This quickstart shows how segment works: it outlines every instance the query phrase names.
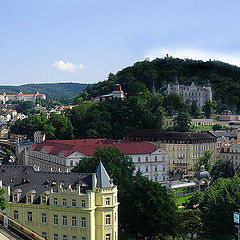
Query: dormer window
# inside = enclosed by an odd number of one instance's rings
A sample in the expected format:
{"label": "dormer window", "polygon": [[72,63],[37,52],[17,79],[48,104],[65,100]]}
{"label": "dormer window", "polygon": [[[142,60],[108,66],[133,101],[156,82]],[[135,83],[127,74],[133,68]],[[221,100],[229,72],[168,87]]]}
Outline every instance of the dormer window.
{"label": "dormer window", "polygon": [[14,194],[13,195],[13,200],[14,202],[18,202],[18,194],[16,193]]}
{"label": "dormer window", "polygon": [[46,196],[42,196],[41,199],[42,204],[46,204]]}
{"label": "dormer window", "polygon": [[27,197],[27,203],[32,203],[32,197],[33,196],[29,195]]}

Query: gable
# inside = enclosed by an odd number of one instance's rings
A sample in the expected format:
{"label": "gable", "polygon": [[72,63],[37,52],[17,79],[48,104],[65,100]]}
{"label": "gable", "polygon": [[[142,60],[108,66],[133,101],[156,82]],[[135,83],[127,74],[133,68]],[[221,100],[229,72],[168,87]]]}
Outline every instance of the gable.
{"label": "gable", "polygon": [[85,157],[87,156],[83,154],[76,151],[76,152],[71,153],[68,157],[67,155],[67,159],[74,158],[78,158],[76,159]]}

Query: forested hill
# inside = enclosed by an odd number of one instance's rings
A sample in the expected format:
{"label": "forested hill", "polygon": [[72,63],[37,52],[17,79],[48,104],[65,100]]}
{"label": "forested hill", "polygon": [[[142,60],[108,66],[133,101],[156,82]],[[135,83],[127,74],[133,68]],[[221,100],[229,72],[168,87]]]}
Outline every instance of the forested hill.
{"label": "forested hill", "polygon": [[177,76],[180,84],[185,84],[190,85],[193,80],[198,85],[204,85],[209,80],[213,89],[214,100],[222,103],[219,103],[225,105],[233,110],[240,110],[240,67],[235,66],[218,61],[206,61],[208,62],[186,59],[182,59],[165,57],[149,61],[136,62],[134,65],[123,69],[116,74],[109,74],[108,80],[92,85],[87,87],[85,93],[89,93],[89,97],[94,97],[100,94],[105,94],[111,92],[115,83],[120,83],[122,86],[124,91],[128,93],[128,95],[134,95],[134,91],[137,89],[136,82],[143,83],[146,85],[149,90],[152,90],[153,81],[154,81],[156,90],[161,93],[166,89],[168,83],[173,83]]}
{"label": "forested hill", "polygon": [[1,95],[4,91],[7,94],[15,94],[19,93],[20,89],[21,89],[24,94],[27,94],[34,93],[37,91],[41,92],[39,93],[44,93],[47,97],[56,98],[62,97],[65,98],[73,98],[80,93],[86,88],[88,84],[76,83],[51,83],[47,84],[28,84],[17,86],[0,86],[0,93]]}

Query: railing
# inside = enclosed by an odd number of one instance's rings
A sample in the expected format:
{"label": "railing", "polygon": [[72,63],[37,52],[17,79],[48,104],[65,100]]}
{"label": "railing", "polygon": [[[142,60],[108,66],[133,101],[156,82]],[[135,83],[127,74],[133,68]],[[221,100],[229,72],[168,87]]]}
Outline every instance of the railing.
{"label": "railing", "polygon": [[4,227],[8,229],[17,236],[24,240],[46,240],[38,234],[29,229],[25,227],[19,223],[13,220],[2,213],[0,211],[0,224],[4,226]]}

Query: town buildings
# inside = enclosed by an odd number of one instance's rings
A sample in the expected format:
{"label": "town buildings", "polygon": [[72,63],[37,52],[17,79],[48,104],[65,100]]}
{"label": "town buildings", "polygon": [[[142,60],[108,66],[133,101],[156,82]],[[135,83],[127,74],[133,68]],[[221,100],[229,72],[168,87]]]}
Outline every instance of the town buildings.
{"label": "town buildings", "polygon": [[240,166],[240,131],[237,131],[237,139],[234,141],[224,141],[222,144],[220,151],[219,158],[221,158],[225,160],[230,160],[233,162],[234,166],[234,168],[236,168]]}
{"label": "town buildings", "polygon": [[7,95],[4,91],[2,95],[0,95],[0,101],[5,104],[6,103],[8,103],[6,102],[10,100],[17,101],[15,100],[23,101],[27,101],[36,102],[36,100],[46,99],[46,95],[44,94],[40,94],[38,91],[34,94],[24,94],[20,91],[18,94],[14,95]]}
{"label": "town buildings", "polygon": [[117,148],[126,155],[131,158],[137,170],[141,171],[143,175],[154,181],[158,182],[164,185],[168,185],[168,174],[166,160],[166,153],[159,147],[151,143],[139,142],[130,142],[118,140],[106,139],[81,139],[77,140],[51,140],[42,142],[38,144],[30,143],[32,142],[21,141],[16,149],[16,154],[18,158],[18,164],[28,165],[36,167],[44,171],[57,171],[68,172],[84,157],[89,157],[93,155],[95,151],[99,148],[103,149],[108,147]]}
{"label": "town buildings", "polygon": [[216,153],[217,139],[211,132],[163,132],[159,130],[155,129],[138,129],[131,132],[124,137],[125,140],[130,141],[141,141],[150,142],[162,148],[167,154],[167,166],[171,174],[178,173],[185,173],[191,175],[193,174],[193,167],[196,162],[200,156],[203,156],[204,151],[208,150],[212,152],[212,161],[215,161],[216,157]]}
{"label": "town buildings", "polygon": [[191,86],[181,85],[178,83],[177,78],[173,85],[168,84],[167,93],[171,93],[172,92],[183,95],[185,100],[189,102],[191,104],[195,101],[200,108],[204,105],[206,101],[212,101],[212,92],[211,87],[209,82],[204,86],[203,87],[199,86],[197,86],[192,82]]}
{"label": "town buildings", "polygon": [[0,174],[1,176],[0,185],[5,191],[5,196],[8,206],[6,210],[6,215],[26,227],[42,236],[46,239],[59,240],[118,240],[118,214],[117,187],[113,184],[101,162],[100,163],[95,173],[71,173],[49,172],[41,172],[35,171],[33,167],[17,166],[0,166]]}

